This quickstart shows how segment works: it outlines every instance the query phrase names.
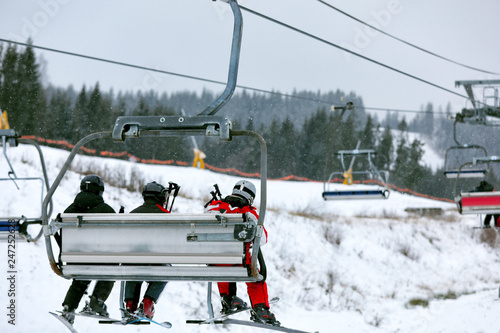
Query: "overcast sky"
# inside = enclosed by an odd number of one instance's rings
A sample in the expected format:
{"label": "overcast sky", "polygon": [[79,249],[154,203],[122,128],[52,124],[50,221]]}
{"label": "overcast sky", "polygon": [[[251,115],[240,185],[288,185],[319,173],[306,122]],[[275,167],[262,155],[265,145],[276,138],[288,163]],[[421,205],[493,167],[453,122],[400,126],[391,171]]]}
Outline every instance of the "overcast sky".
{"label": "overcast sky", "polygon": [[[37,0],[0,1],[0,38],[24,42],[31,36],[33,44],[217,81],[226,81],[232,36],[233,16],[228,4],[220,1],[200,0]],[[444,108],[448,102],[457,113],[466,103],[465,99],[347,53],[242,10],[243,18],[243,34],[238,81],[239,85],[291,94],[295,90],[329,91],[339,89],[347,94],[353,92],[362,97],[366,107],[412,110],[418,110],[428,102]],[[493,72],[500,72],[499,14],[500,0],[372,0],[368,1],[326,0],[332,5],[401,39],[458,62]],[[460,67],[414,49],[368,28],[316,0],[239,0],[241,5],[394,68],[465,96],[465,89],[455,87],[455,80],[488,80],[500,77]],[[46,76],[49,82],[64,87],[72,84],[79,91],[83,84],[93,87],[97,81],[103,90],[156,90],[161,93],[186,90],[200,91],[204,88],[220,93],[225,86],[125,67],[39,50],[35,52],[46,60]]]}

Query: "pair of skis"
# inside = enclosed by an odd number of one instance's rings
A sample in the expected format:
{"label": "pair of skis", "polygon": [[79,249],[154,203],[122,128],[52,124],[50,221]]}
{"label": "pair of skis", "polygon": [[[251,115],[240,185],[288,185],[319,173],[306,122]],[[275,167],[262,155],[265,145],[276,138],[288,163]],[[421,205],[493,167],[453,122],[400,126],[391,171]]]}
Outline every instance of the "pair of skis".
{"label": "pair of skis", "polygon": [[[276,325],[260,323],[252,321],[248,321],[235,319],[230,318],[230,316],[248,311],[252,310],[251,306],[247,306],[243,308],[230,313],[207,319],[197,320],[186,320],[186,324],[196,324],[200,325],[207,324],[233,324],[254,327],[262,328],[281,332],[292,333],[308,333],[310,332],[303,331],[281,326],[282,325]],[[275,297],[270,300],[268,304],[273,304],[278,302],[279,298]]]}
{"label": "pair of skis", "polygon": [[[207,319],[195,320],[186,320],[186,324],[196,324],[200,325],[207,324],[231,324],[261,328],[288,333],[311,333],[306,331],[285,327],[278,325],[274,325],[229,318],[233,315],[251,310],[250,305],[230,313]],[[100,324],[136,325],[148,325],[152,323],[167,329],[171,328],[172,324],[169,322],[160,322],[135,314],[130,313],[131,318],[129,320],[123,319],[120,320],[102,316],[84,313],[75,313],[75,315],[98,319]],[[53,312],[49,312],[60,321],[73,333],[78,333],[74,327],[61,315]],[[270,299],[269,304],[273,304],[278,302],[279,298]],[[125,309],[121,309],[122,311],[126,311]],[[317,331],[313,333],[318,333]]]}
{"label": "pair of skis", "polygon": [[[81,312],[79,313],[75,313],[75,315],[91,318],[98,319],[100,324],[117,324],[126,326],[127,325],[148,325],[152,323],[160,326],[164,328],[168,329],[172,327],[171,323],[166,321],[164,322],[159,322],[146,317],[140,316],[136,314],[130,314],[131,317],[130,320],[123,320],[115,319],[104,316],[97,315]],[[63,312],[57,311],[59,313],[52,312],[48,312],[52,315],[62,323],[73,333],[78,333],[77,331],[69,321],[61,315]]]}

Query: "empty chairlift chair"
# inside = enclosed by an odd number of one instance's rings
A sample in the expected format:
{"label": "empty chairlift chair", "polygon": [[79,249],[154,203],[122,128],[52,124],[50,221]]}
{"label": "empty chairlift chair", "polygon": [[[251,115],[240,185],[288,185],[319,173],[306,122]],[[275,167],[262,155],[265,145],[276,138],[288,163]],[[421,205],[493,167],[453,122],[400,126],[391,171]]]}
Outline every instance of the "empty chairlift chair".
{"label": "empty chairlift chair", "polygon": [[[336,171],[331,173],[328,179],[324,184],[323,189],[322,196],[324,200],[351,200],[374,199],[388,199],[390,192],[388,186],[388,181],[389,175],[388,171],[381,171],[377,170],[372,161],[372,156],[376,154],[374,150],[354,149],[356,150],[343,150],[336,152],[341,162],[344,171]],[[359,156],[366,157],[368,164],[368,169],[360,171],[353,171],[352,167],[354,163],[354,159]],[[349,156],[352,157],[350,166],[346,169],[344,159]],[[342,178],[346,178],[343,183],[338,183]],[[357,178],[357,181],[352,180]]]}

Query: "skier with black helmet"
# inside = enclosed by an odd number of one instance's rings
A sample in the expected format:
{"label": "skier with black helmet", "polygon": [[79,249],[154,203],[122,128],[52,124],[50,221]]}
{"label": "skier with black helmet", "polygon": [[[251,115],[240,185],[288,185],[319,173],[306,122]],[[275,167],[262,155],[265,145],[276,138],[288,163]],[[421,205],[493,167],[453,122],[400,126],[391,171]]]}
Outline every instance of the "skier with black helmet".
{"label": "skier with black helmet", "polygon": [[[88,175],[81,180],[80,187],[81,192],[77,194],[73,202],[63,213],[115,213],[114,209],[104,202],[103,196],[104,188],[104,184],[101,178],[96,175]],[[92,314],[97,314],[103,316],[109,316],[105,302],[109,296],[114,285],[114,281],[97,281],[90,299],[83,308],[82,312]],[[63,302],[63,307],[62,316],[72,325],[75,317],[74,311],[79,307],[78,306],[91,281],[85,280],[73,280]]]}
{"label": "skier with black helmet", "polygon": [[[248,216],[256,222],[259,217],[256,208],[252,205],[255,198],[256,190],[255,186],[252,182],[245,180],[240,180],[234,185],[232,194],[220,200],[212,200],[205,208],[205,212],[210,213],[248,213]],[[280,322],[276,320],[275,315],[270,312],[267,285],[265,281],[259,282],[247,282],[247,292],[252,306],[251,315],[251,320],[261,323],[275,325],[280,325]],[[246,307],[246,303],[240,298],[236,296],[237,292],[237,286],[235,282],[218,282],[219,293],[221,297],[222,308],[221,313],[227,314]],[[264,229],[261,240],[260,245],[266,244],[267,240],[267,231]],[[249,248],[247,247],[247,253],[249,254]]]}
{"label": "skier with black helmet", "polygon": [[[130,313],[136,313],[151,319],[154,315],[154,305],[158,300],[164,288],[167,283],[155,281],[149,283],[141,303],[138,307],[141,290],[142,281],[127,281],[125,287],[125,295],[124,299],[125,303],[125,309]],[[168,190],[162,185],[154,181],[145,185],[142,192],[144,203],[130,212],[131,213],[170,213],[170,212],[165,205],[167,198]]]}

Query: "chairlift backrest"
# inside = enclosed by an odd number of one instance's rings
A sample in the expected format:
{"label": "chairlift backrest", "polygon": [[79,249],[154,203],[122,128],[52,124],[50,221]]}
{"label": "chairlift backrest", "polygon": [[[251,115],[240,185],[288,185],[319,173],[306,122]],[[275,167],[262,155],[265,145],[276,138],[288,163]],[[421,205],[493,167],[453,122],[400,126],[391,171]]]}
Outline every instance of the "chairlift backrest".
{"label": "chairlift backrest", "polygon": [[[146,274],[149,280],[256,281],[246,261],[246,243],[253,241],[256,235],[257,225],[244,214],[192,214],[186,215],[174,214],[62,214],[50,227],[58,229],[62,228],[60,266],[64,277],[84,279],[115,280],[143,280]],[[220,268],[213,265],[225,265]]]}

